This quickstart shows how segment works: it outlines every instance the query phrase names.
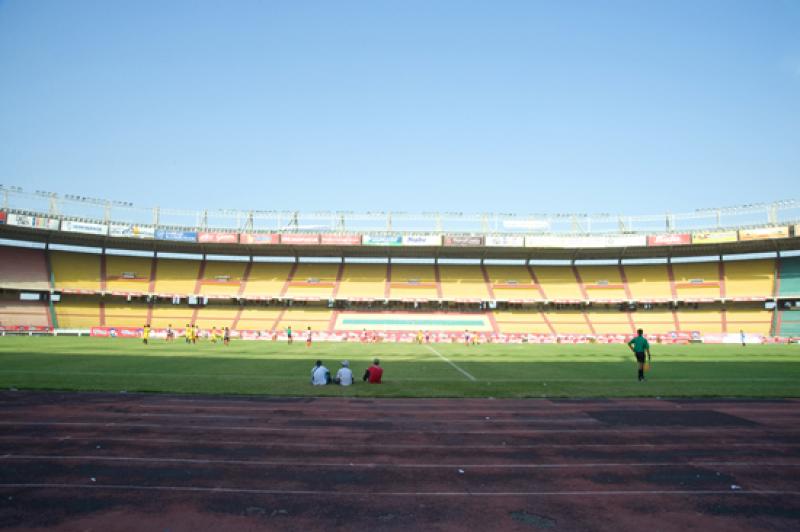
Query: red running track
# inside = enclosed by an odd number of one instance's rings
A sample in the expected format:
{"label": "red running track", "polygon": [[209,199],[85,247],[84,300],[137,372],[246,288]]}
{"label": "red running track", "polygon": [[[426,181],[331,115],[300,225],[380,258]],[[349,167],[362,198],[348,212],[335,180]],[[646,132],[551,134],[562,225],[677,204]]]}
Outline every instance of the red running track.
{"label": "red running track", "polygon": [[800,530],[800,400],[509,400],[273,398],[226,398],[174,395],[0,392],[0,527],[24,530],[45,527],[58,530],[468,530]]}

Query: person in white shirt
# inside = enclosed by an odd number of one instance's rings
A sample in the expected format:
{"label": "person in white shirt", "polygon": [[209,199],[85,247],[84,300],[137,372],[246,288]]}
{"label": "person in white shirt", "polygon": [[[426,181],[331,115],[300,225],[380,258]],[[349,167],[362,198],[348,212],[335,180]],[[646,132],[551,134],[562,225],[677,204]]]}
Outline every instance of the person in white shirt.
{"label": "person in white shirt", "polygon": [[336,383],[345,386],[349,386],[353,384],[353,374],[349,367],[349,361],[345,360],[341,362],[342,367],[338,371],[335,380]]}
{"label": "person in white shirt", "polygon": [[330,377],[330,373],[328,369],[324,366],[319,359],[315,364],[311,371],[311,383],[314,385],[325,385],[329,383]]}

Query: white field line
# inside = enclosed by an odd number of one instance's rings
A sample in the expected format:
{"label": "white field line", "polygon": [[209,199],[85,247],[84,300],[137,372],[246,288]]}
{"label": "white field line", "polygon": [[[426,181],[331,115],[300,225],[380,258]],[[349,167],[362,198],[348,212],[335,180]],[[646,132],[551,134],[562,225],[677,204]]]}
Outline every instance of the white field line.
{"label": "white field line", "polygon": [[451,361],[429,345],[424,345],[427,349],[435,354],[454,368],[461,373],[471,381],[476,382],[477,380],[475,377]]}
{"label": "white field line", "polygon": [[[289,432],[320,431],[318,426],[298,427],[219,426],[211,425],[185,425],[125,422],[85,422],[41,421],[35,422],[13,421],[0,421],[0,426],[95,427],[161,429],[215,432],[230,431],[261,432]],[[675,432],[676,426],[654,426],[622,429],[608,427],[603,425],[590,428],[576,428],[572,429],[550,428],[475,430],[442,430],[438,429],[378,431],[367,429],[348,429],[348,433],[384,434],[388,435],[407,434],[442,434],[483,435],[555,433],[577,433],[610,434],[642,433],[651,434],[666,431]],[[763,432],[765,427],[759,426],[752,427],[732,426],[712,426],[710,427],[680,427],[681,433],[720,433],[728,429],[738,432]],[[799,428],[781,428],[780,433],[785,434],[800,432]]]}
{"label": "white field line", "polygon": [[307,467],[320,468],[403,469],[451,469],[455,468],[470,469],[557,469],[647,467],[670,467],[681,466],[746,468],[759,467],[770,467],[793,468],[800,467],[800,463],[762,462],[744,461],[740,462],[722,461],[646,462],[535,463],[522,463],[484,464],[464,463],[442,464],[418,463],[342,462],[310,462],[216,459],[153,457],[102,456],[94,455],[27,455],[5,454],[0,456],[0,460],[39,461],[82,461],[152,463],[173,463],[215,465],[231,465],[303,468]]}
{"label": "white field line", "polygon": [[739,497],[745,495],[780,496],[800,496],[800,491],[794,490],[671,490],[614,490],[604,491],[594,490],[572,491],[527,491],[505,492],[447,491],[410,491],[406,492],[374,491],[306,490],[279,490],[189,486],[159,486],[102,484],[34,483],[1,483],[0,489],[80,489],[142,491],[223,493],[239,494],[282,495],[297,495],[334,497],[419,497],[423,496],[434,497],[530,497],[565,496],[569,497],[582,496],[665,496],[669,495],[686,496],[694,496],[703,495],[708,496],[731,495]]}
{"label": "white field line", "polygon": [[[746,443],[717,439],[701,443],[685,442],[657,443],[622,443],[618,442],[602,443],[566,443],[506,444],[481,444],[458,445],[458,449],[467,450],[484,449],[497,449],[518,450],[522,449],[597,448],[629,449],[633,448],[656,449],[675,447],[682,449],[719,449],[724,451],[730,448],[766,448],[793,449],[800,446],[800,444],[788,443],[750,442]],[[171,443],[186,444],[188,440],[179,438],[113,437],[90,435],[43,436],[27,436],[12,435],[8,436],[0,436],[0,441],[28,442],[56,441],[61,443],[70,441],[117,442],[133,444],[167,444]],[[278,442],[259,440],[254,441],[240,440],[215,440],[208,442],[216,446],[239,446],[271,448],[341,449],[341,443],[307,443],[294,441]],[[348,442],[347,447],[353,449],[401,449],[405,450],[426,449],[442,449],[453,450],[453,445],[431,444],[413,444],[367,443]]]}

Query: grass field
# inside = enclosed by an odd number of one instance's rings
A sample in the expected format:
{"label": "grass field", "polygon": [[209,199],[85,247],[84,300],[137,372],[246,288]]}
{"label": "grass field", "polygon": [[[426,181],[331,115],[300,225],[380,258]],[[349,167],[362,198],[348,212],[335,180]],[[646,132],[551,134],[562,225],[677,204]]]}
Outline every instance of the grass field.
{"label": "grass field", "polygon": [[[622,345],[536,345],[530,344],[469,346],[446,344],[429,345],[317,343],[309,349],[300,341],[289,347],[286,343],[237,341],[226,347],[206,342],[188,346],[180,340],[171,345],[156,339],[147,347],[138,340],[64,337],[1,337],[0,342],[0,388],[234,394],[261,394],[290,396],[437,397],[609,397],[651,396],[672,397],[800,397],[800,345],[673,345],[653,346],[653,367],[646,383],[638,383],[633,355]],[[342,359],[349,359],[358,383],[349,389],[337,386],[313,387],[308,382],[314,360],[321,359],[334,375]],[[385,371],[383,385],[364,385],[359,378],[374,356],[380,358]]]}

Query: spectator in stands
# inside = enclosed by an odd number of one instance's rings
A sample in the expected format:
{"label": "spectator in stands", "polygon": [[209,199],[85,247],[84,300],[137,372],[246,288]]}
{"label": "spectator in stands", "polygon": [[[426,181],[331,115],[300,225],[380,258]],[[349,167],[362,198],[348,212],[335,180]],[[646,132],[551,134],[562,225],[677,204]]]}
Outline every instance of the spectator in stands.
{"label": "spectator in stands", "polygon": [[377,358],[373,360],[373,365],[367,368],[363,376],[362,380],[368,382],[372,384],[380,384],[381,382],[383,371],[379,364],[381,364]]}
{"label": "spectator in stands", "polygon": [[334,383],[344,386],[349,386],[354,383],[353,374],[349,367],[349,360],[345,360],[341,362],[342,367],[338,371]]}
{"label": "spectator in stands", "polygon": [[311,383],[314,385],[327,385],[330,381],[330,373],[328,369],[324,366],[320,360],[317,360],[314,366],[311,371]]}

